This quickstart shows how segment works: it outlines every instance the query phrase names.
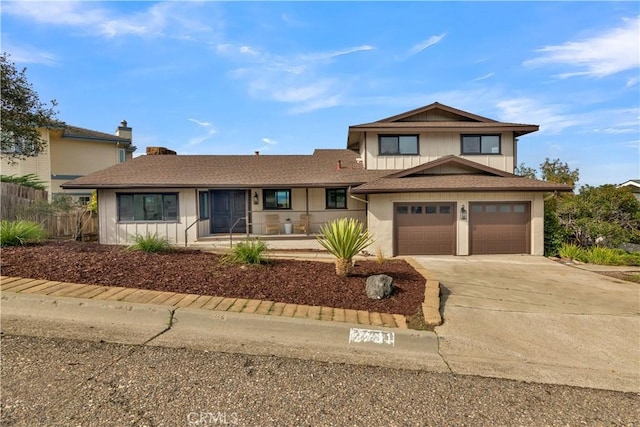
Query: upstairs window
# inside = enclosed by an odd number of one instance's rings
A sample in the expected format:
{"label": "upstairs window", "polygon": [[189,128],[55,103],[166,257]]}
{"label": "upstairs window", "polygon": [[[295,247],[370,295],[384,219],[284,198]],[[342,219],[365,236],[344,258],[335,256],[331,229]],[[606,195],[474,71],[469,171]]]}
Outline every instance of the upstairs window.
{"label": "upstairs window", "polygon": [[419,154],[419,140],[418,135],[379,135],[379,151],[380,155],[415,155]]}
{"label": "upstairs window", "polygon": [[118,163],[122,163],[126,161],[126,150],[122,148],[119,148],[118,151]]}
{"label": "upstairs window", "polygon": [[272,209],[291,209],[291,189],[279,189],[277,190],[263,190],[263,204],[265,210]]}
{"label": "upstairs window", "polygon": [[463,155],[488,154],[501,154],[501,140],[500,135],[461,135],[461,152]]}

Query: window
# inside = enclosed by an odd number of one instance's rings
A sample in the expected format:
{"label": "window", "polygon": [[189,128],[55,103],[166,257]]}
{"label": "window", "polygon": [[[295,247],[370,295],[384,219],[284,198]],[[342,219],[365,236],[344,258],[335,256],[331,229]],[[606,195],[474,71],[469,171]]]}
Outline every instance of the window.
{"label": "window", "polygon": [[415,155],[419,154],[419,140],[418,135],[379,135],[379,155]]}
{"label": "window", "polygon": [[122,148],[118,148],[118,163],[122,163],[126,161],[126,150]]}
{"label": "window", "polygon": [[263,190],[263,201],[264,209],[291,209],[291,189],[285,189],[283,190]]}
{"label": "window", "polygon": [[117,194],[118,210],[118,221],[177,221],[178,217],[178,193],[147,193],[143,194],[133,193]]}
{"label": "window", "polygon": [[78,196],[78,203],[83,206],[85,206],[89,204],[91,200],[91,196]]}
{"label": "window", "polygon": [[461,150],[462,154],[501,154],[501,142],[500,135],[461,135]]}
{"label": "window", "polygon": [[199,192],[199,219],[208,219],[209,217],[209,193],[207,192]]}
{"label": "window", "polygon": [[408,206],[397,206],[396,208],[396,212],[399,214],[408,214],[409,210],[408,211]]}
{"label": "window", "polygon": [[333,189],[326,189],[326,209],[347,209],[347,188],[335,188]]}

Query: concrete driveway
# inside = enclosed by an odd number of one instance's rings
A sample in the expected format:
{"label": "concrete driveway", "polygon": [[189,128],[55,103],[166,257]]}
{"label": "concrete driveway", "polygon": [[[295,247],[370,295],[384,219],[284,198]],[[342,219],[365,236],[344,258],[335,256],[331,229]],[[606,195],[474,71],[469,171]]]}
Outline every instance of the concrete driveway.
{"label": "concrete driveway", "polygon": [[414,256],[442,286],[441,307],[444,323],[436,328],[442,356],[454,373],[469,374],[626,391],[640,391],[640,285],[623,281],[540,257],[520,255],[459,257],[441,256]]}

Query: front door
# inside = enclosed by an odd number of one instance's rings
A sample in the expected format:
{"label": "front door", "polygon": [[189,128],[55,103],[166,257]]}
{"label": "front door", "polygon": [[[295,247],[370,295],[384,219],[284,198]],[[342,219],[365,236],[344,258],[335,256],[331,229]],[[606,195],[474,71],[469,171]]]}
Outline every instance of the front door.
{"label": "front door", "polygon": [[246,190],[212,190],[210,199],[211,201],[211,233],[244,233],[246,230]]}

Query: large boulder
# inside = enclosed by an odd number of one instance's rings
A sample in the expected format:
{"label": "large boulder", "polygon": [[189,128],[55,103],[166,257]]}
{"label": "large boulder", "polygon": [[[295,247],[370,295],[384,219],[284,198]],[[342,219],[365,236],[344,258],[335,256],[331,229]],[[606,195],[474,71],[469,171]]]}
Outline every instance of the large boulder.
{"label": "large boulder", "polygon": [[382,274],[378,275],[369,276],[366,281],[366,293],[369,298],[374,299],[379,299],[386,298],[390,296],[393,290],[393,278],[387,275]]}

